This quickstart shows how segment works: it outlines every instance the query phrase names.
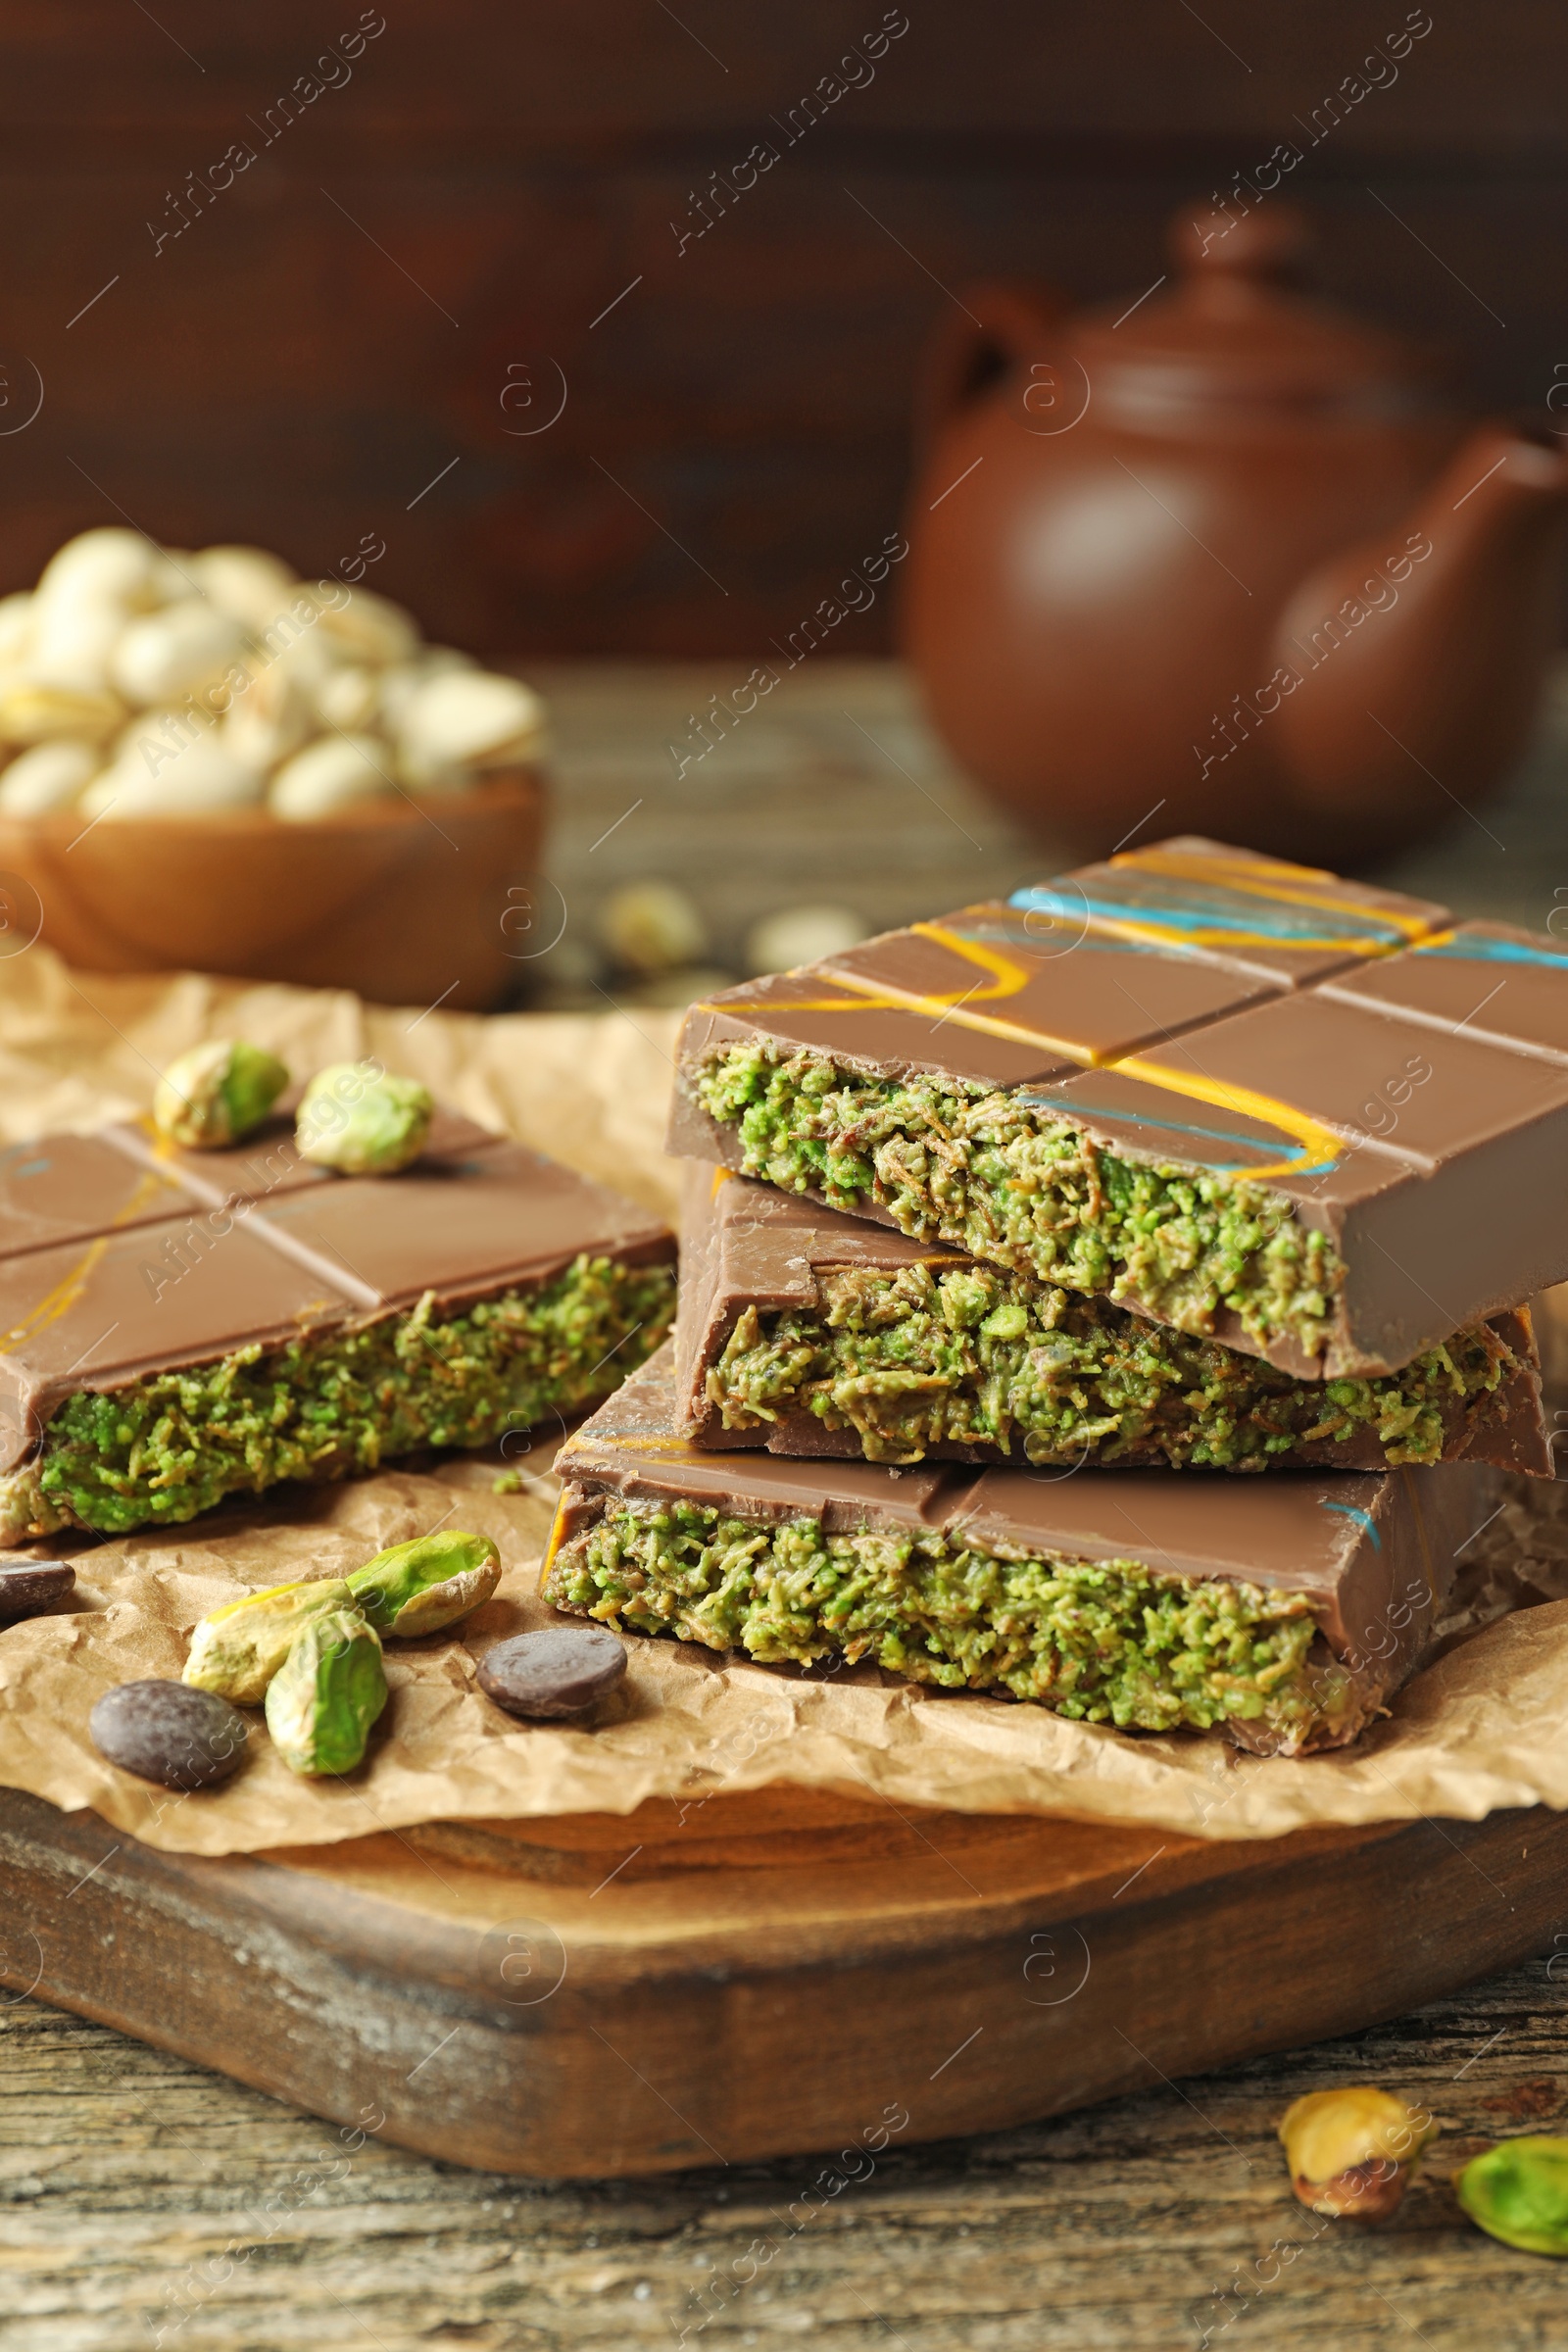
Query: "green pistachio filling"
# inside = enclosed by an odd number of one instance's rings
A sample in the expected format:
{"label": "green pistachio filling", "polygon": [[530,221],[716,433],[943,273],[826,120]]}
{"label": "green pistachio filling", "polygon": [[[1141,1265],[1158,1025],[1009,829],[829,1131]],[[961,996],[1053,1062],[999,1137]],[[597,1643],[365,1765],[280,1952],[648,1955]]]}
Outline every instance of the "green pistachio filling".
{"label": "green pistachio filling", "polygon": [[540,1290],[507,1293],[438,1321],[430,1294],[415,1309],[352,1330],[327,1331],[270,1348],[245,1348],[210,1364],[154,1374],[111,1392],[84,1391],[69,1398],[50,1419],[36,1456],[0,1481],[0,1541],[74,1525],[110,1534],[190,1519],[234,1493],[257,1493],[282,1480],[327,1481],[362,1472],[418,1447],[479,1447],[557,1413],[571,1413],[611,1394],[664,1337],[673,1313],[674,1274],[668,1265],[638,1266],[585,1255]]}
{"label": "green pistachio filling", "polygon": [[1239,1177],[1123,1159],[1017,1093],[922,1075],[884,1081],[849,1073],[819,1054],[753,1043],[718,1048],[695,1077],[696,1098],[714,1120],[735,1130],[744,1148],[744,1172],[790,1192],[812,1192],[850,1213],[874,1203],[907,1235],[936,1240],[1081,1292],[1139,1298],[1151,1314],[1180,1330],[1205,1335],[1221,1307],[1234,1310],[1257,1346],[1287,1335],[1316,1355],[1328,1338],[1344,1267],[1329,1238],[1297,1224],[1291,1202],[1267,1186]]}
{"label": "green pistachio filling", "polygon": [[1058,1555],[980,1549],[936,1533],[868,1532],[829,1536],[809,1517],[767,1527],[688,1503],[662,1504],[614,1501],[597,1523],[560,1548],[543,1590],[557,1607],[772,1662],[862,1661],[946,1689],[1006,1691],[1079,1720],[1159,1731],[1242,1722],[1264,1729],[1276,1744],[1296,1748],[1346,1719],[1352,1696],[1345,1671],[1310,1655],[1319,1631],[1304,1598],[1242,1584],[1159,1578],[1136,1558],[1094,1562]]}
{"label": "green pistachio filling", "polygon": [[1388,1465],[1440,1461],[1445,1438],[1443,1407],[1492,1396],[1517,1361],[1503,1340],[1486,1324],[1466,1328],[1392,1376],[1310,1384],[1213,1342],[1151,1323],[1107,1302],[974,1261],[959,1267],[912,1265],[893,1273],[854,1266],[820,1273],[821,1311],[743,1311],[706,1384],[725,1432],[753,1430],[790,1412],[809,1412],[831,1432],[855,1431],[865,1459],[891,1463],[916,1462],[941,1442],[1020,1449],[1035,1464],[1149,1462],[1256,1471],[1306,1444],[1345,1445],[1364,1429],[1374,1431]]}

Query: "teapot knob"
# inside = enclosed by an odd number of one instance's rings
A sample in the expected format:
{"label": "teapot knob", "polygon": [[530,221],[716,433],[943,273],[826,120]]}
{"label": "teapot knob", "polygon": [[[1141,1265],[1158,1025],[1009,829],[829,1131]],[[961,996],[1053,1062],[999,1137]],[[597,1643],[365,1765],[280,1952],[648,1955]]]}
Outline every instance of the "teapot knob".
{"label": "teapot knob", "polygon": [[1167,226],[1167,250],[1180,271],[1209,280],[1237,278],[1280,284],[1298,282],[1316,246],[1311,223],[1305,212],[1288,203],[1267,203],[1245,213],[1214,203],[1172,216]]}

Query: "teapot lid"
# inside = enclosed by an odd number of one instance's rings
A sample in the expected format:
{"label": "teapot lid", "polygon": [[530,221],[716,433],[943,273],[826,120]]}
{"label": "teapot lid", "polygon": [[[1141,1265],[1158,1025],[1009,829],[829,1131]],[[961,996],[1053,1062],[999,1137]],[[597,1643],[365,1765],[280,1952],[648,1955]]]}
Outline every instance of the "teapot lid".
{"label": "teapot lid", "polygon": [[1073,327],[1074,352],[1097,389],[1145,398],[1385,411],[1422,404],[1434,356],[1403,337],[1365,324],[1342,310],[1298,292],[1315,243],[1308,219],[1297,206],[1266,202],[1249,213],[1209,206],[1173,216],[1166,234],[1177,282],[1127,308],[1124,301],[1085,312]]}

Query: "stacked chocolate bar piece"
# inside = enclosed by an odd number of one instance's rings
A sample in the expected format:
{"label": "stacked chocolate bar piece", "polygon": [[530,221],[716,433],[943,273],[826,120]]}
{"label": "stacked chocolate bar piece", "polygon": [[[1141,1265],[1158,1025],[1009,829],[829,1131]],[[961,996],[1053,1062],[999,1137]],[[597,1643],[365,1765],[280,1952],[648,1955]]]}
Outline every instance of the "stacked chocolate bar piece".
{"label": "stacked chocolate bar piece", "polygon": [[559,1607],[810,1669],[863,1660],[944,1690],[991,1690],[1121,1728],[1215,1730],[1255,1750],[1293,1753],[1353,1740],[1420,1657],[1501,1468],[1552,1475],[1527,1300],[1568,1274],[1568,956],[1550,940],[1202,840],[1178,838],[724,994],[693,1009],[681,1043],[671,1144],[689,1166],[676,1336],[570,1440],[546,1589]]}

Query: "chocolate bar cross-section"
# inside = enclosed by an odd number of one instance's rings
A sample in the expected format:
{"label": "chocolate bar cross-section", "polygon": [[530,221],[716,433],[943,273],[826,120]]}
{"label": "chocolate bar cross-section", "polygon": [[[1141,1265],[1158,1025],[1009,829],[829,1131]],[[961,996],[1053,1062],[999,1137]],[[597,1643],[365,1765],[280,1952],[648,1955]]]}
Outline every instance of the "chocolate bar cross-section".
{"label": "chocolate bar cross-section", "polygon": [[281,1126],[235,1153],[169,1152],[137,1125],[41,1141],[0,1160],[0,1534],[10,1541],[77,1526],[106,1532],[187,1519],[235,1492],[256,1493],[281,1480],[338,1478],[420,1446],[479,1446],[510,1435],[524,1451],[530,1425],[598,1400],[663,1337],[673,1309],[673,1236],[634,1204],[543,1156],[444,1112],[422,1156],[399,1175],[372,1180],[326,1176],[300,1161]]}
{"label": "chocolate bar cross-section", "polygon": [[679,1436],[670,1348],[666,1347],[564,1444],[557,1462],[565,1483],[542,1588],[556,1606],[647,1634],[673,1636],[768,1663],[826,1669],[867,1662],[943,1690],[984,1691],[1030,1700],[1084,1721],[1126,1729],[1215,1731],[1255,1751],[1295,1753],[1351,1740],[1412,1670],[1453,1578],[1455,1557],[1488,1515],[1491,1472],[1465,1463],[1370,1475],[1300,1472],[1243,1482],[1154,1470],[1060,1476],[929,1464],[901,1472],[860,1462],[703,1451]]}
{"label": "chocolate bar cross-section", "polygon": [[1099,1296],[1074,1293],[697,1162],[687,1162],[675,1361],[681,1430],[703,1447],[766,1446],[779,1454],[850,1456],[902,1465],[925,1459],[1021,1460],[1042,1468],[1166,1466],[1259,1471],[1301,1465],[1368,1470],[1464,1457],[1551,1478],[1553,1468],[1529,1312],[1510,1310],[1456,1335],[1396,1375],[1325,1387],[1209,1341],[1152,1324]]}
{"label": "chocolate bar cross-section", "polygon": [[1303,1380],[1384,1375],[1568,1275],[1562,1172],[1568,1164],[1568,964],[1547,940],[1451,923],[1445,909],[1210,843],[1182,838],[871,943],[822,964],[720,994],[687,1018],[669,1149],[1079,1292],[1255,1355]]}

